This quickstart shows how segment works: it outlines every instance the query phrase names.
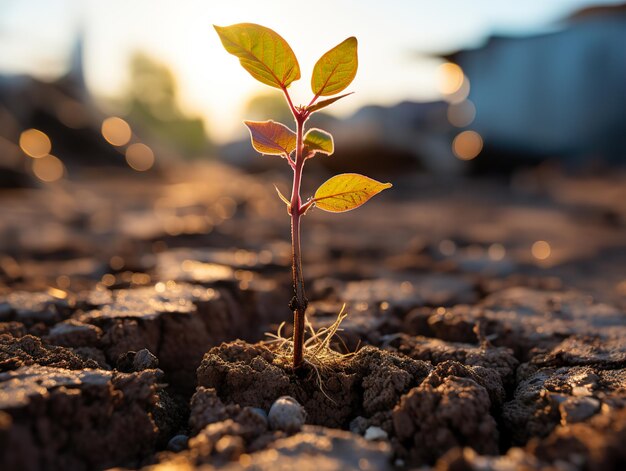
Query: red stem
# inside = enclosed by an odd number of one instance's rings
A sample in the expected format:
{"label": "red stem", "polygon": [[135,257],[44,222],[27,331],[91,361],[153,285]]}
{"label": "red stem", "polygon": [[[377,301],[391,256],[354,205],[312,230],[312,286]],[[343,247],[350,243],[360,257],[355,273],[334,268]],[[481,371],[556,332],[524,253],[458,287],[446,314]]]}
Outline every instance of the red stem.
{"label": "red stem", "polygon": [[295,370],[302,365],[303,359],[304,331],[305,327],[305,313],[308,302],[306,298],[302,271],[300,241],[300,219],[302,215],[300,193],[300,188],[304,159],[302,154],[303,146],[303,134],[304,120],[299,116],[296,117],[297,127],[297,138],[296,159],[291,204],[292,260],[292,269],[294,296],[291,303],[291,307],[294,313],[294,347],[293,366]]}
{"label": "red stem", "polygon": [[306,120],[306,114],[299,111],[294,107],[288,92],[282,88],[297,125],[296,132],[297,139],[296,143],[295,164],[292,168],[294,172],[293,185],[290,206],[292,246],[292,271],[294,295],[290,303],[290,307],[294,313],[294,333],[293,342],[294,346],[293,361],[294,370],[300,368],[303,362],[305,320],[305,314],[308,302],[306,298],[302,270],[300,240],[300,220],[303,213],[300,194],[302,171],[305,160],[303,153],[304,146],[303,142],[304,124]]}
{"label": "red stem", "polygon": [[286,87],[282,87],[282,90],[285,96],[288,103],[290,109],[293,115],[296,120],[299,115],[298,111],[293,104],[293,103]]}

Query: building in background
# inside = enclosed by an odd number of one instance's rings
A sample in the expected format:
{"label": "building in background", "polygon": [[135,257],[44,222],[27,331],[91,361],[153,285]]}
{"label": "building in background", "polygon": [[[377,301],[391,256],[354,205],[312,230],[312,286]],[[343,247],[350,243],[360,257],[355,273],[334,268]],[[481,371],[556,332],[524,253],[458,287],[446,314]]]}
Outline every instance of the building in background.
{"label": "building in background", "polygon": [[[374,166],[377,171],[407,171],[411,159],[429,172],[445,174],[463,173],[469,170],[484,171],[508,171],[519,165],[535,164],[547,160],[558,161],[571,168],[626,163],[626,6],[582,9],[545,33],[517,36],[492,36],[482,46],[440,56],[448,61],[440,66],[442,101],[429,103],[404,102],[390,107],[366,106],[345,120],[333,120],[330,124],[341,159],[325,160],[324,164],[336,171],[344,171],[357,165],[363,170]],[[248,162],[244,146],[228,146],[225,153],[232,162]]]}
{"label": "building in background", "polygon": [[[448,61],[441,66],[441,101],[426,103],[402,102],[392,107],[366,106],[344,120],[320,113],[312,118],[310,124],[332,130],[341,159],[315,159],[335,172],[353,169],[398,172],[420,167],[434,173],[453,174],[473,169],[506,169],[551,158],[574,165],[626,162],[626,5],[582,10],[555,26],[550,32],[521,36],[493,36],[482,46],[440,56]],[[177,89],[169,69],[152,58],[137,53],[131,61],[129,83],[116,102],[118,116],[111,116],[94,102],[84,82],[82,38],[78,36],[67,75],[51,83],[26,76],[0,76],[0,187],[36,182],[56,181],[76,167],[113,165],[141,172],[149,170],[163,159],[206,154],[210,146],[201,120],[184,115],[178,106]],[[269,159],[256,159],[247,140],[220,147],[219,152],[226,162],[262,170],[273,164]],[[251,116],[273,117],[282,99],[260,97],[251,104]]]}
{"label": "building in background", "polygon": [[460,67],[468,80],[469,88],[469,99],[475,108],[475,119],[467,126],[483,138],[485,154],[492,160],[514,158],[523,160],[553,158],[577,164],[601,161],[607,163],[626,162],[626,5],[614,7],[598,7],[580,11],[568,18],[553,32],[522,37],[491,37],[483,47],[455,52],[445,57]]}

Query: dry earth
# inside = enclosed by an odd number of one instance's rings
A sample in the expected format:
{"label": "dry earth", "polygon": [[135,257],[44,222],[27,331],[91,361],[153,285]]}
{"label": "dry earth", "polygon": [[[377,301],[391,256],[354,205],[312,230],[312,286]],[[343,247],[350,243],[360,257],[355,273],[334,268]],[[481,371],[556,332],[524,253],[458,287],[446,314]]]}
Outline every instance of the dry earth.
{"label": "dry earth", "polygon": [[[391,176],[395,187],[361,210],[336,216],[313,210],[304,221],[304,268],[310,302],[309,317],[315,329],[330,325],[345,302],[349,315],[333,348],[354,354],[316,374],[310,367],[296,375],[264,336],[290,317],[290,255],[288,219],[271,185],[289,188],[282,174],[247,175],[219,164],[170,168],[165,178],[119,174],[83,176],[80,181],[0,193],[0,470],[168,469],[345,470],[433,468],[439,470],[492,469],[618,470],[626,467],[626,211],[626,174],[570,178],[541,168],[516,174],[512,179],[433,180],[424,176]],[[270,427],[267,415],[274,401],[285,394],[296,399],[306,410],[306,425],[296,433]],[[325,178],[311,176],[310,187]]]}

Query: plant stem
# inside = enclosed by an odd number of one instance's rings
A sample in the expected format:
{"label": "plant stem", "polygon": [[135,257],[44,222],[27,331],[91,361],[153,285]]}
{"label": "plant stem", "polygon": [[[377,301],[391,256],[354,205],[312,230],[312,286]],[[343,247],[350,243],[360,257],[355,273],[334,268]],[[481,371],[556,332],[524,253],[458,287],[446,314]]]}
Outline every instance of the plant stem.
{"label": "plant stem", "polygon": [[300,189],[303,165],[305,160],[303,154],[303,139],[304,123],[306,118],[299,114],[295,114],[297,129],[297,139],[293,186],[291,201],[291,224],[292,246],[292,266],[294,297],[291,299],[290,307],[294,313],[294,334],[293,341],[294,345],[293,366],[295,370],[302,366],[303,359],[303,354],[305,319],[305,313],[308,302],[306,298],[302,271],[300,241],[300,220],[302,213],[301,206]]}

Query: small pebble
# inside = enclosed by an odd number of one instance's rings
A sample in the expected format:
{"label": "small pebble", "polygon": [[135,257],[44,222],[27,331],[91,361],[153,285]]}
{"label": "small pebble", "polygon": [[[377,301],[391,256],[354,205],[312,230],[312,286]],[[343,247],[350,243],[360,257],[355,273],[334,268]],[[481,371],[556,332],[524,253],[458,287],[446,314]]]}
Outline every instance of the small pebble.
{"label": "small pebble", "polygon": [[174,452],[179,452],[187,448],[188,444],[189,436],[180,434],[182,435],[177,435],[171,438],[167,445],[167,450]]}
{"label": "small pebble", "polygon": [[561,424],[564,425],[583,421],[595,414],[600,410],[601,403],[598,399],[591,397],[571,397],[559,404],[559,409],[561,416]]}
{"label": "small pebble", "polygon": [[305,422],[306,414],[304,408],[293,398],[289,396],[282,396],[275,401],[271,407],[268,416],[270,427],[274,430],[281,430],[287,433],[295,433],[300,431]]}
{"label": "small pebble", "polygon": [[364,434],[368,427],[367,419],[361,416],[358,416],[350,422],[349,426],[349,430],[353,433],[360,435]]}
{"label": "small pebble", "polygon": [[142,349],[137,351],[134,357],[133,362],[133,369],[136,371],[142,371],[146,369],[154,369],[158,367],[158,360],[156,356],[152,354],[148,349]]}
{"label": "small pebble", "polygon": [[382,440],[386,440],[388,437],[388,433],[381,428],[376,426],[369,426],[365,432],[364,437],[367,441]]}

